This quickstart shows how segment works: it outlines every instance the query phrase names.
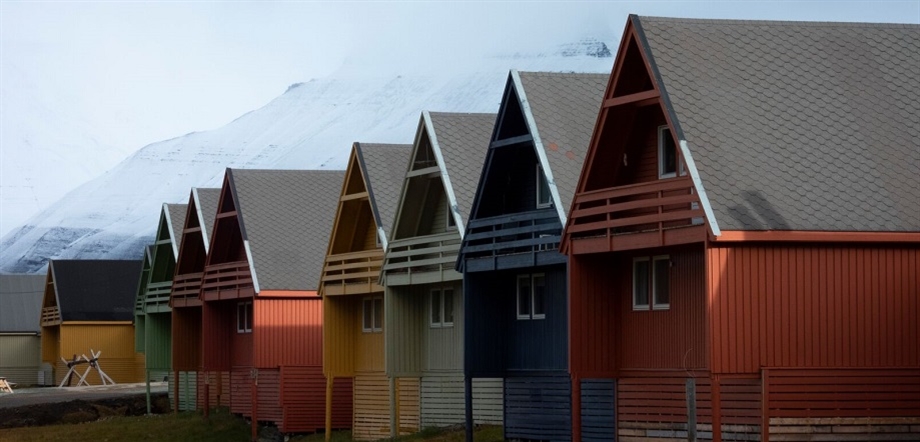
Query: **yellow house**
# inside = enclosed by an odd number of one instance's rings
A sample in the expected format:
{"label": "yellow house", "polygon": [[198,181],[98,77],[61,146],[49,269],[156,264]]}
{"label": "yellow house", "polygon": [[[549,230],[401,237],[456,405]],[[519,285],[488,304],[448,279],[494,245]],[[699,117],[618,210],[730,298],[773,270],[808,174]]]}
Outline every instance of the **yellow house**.
{"label": "yellow house", "polygon": [[[143,382],[144,356],[135,352],[133,315],[135,295],[142,268],[142,260],[50,260],[41,312],[42,342],[42,361],[52,364],[55,385],[60,385],[69,370],[65,360],[71,361],[76,357],[93,358],[92,351],[99,355],[98,366],[116,383]],[[102,384],[100,373],[93,369],[86,376],[86,381],[93,386]],[[84,374],[89,364],[80,364],[76,370],[78,374]],[[69,385],[76,385],[80,378],[73,376]]]}

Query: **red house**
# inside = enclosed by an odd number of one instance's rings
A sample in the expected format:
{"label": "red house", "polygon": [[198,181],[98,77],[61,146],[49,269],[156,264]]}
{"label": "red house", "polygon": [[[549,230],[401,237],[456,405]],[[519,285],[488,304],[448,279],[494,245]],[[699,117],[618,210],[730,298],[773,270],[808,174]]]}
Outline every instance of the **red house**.
{"label": "red house", "polygon": [[[229,372],[231,412],[252,417],[253,421],[274,422],[282,433],[315,431],[324,427],[325,381],[322,372],[322,303],[317,293],[329,233],[331,229],[344,171],[263,170],[228,169],[225,176],[201,286],[202,314],[202,365],[205,372]],[[351,393],[346,384],[335,388],[338,413],[333,415],[333,428],[349,427],[351,417]]]}
{"label": "red house", "polygon": [[906,25],[665,19],[631,16],[628,20],[564,233],[562,249],[570,258],[570,367],[573,379],[573,440],[612,439],[615,435],[582,433],[588,419],[581,406],[591,393],[581,387],[593,379],[614,379],[616,436],[623,440],[687,440],[692,437],[717,440],[920,440],[920,103],[916,67],[920,65],[920,26]]}

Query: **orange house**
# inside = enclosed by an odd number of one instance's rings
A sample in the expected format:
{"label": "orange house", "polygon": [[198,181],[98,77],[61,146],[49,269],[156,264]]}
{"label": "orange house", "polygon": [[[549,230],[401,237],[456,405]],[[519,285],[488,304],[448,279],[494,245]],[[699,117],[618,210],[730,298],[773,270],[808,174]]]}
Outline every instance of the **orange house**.
{"label": "orange house", "polygon": [[[315,431],[324,427],[325,381],[322,371],[322,302],[317,292],[328,239],[344,174],[339,171],[265,170],[227,169],[223,185],[201,285],[202,317],[202,365],[205,372],[229,372],[230,411],[252,417],[253,421],[274,422],[283,433]],[[338,391],[347,402],[333,418],[333,427],[348,428],[351,418],[350,390],[345,383]]]}
{"label": "orange house", "polygon": [[[920,26],[906,25],[669,19],[631,16],[627,23],[564,232],[562,249],[570,258],[570,367],[573,380],[573,439],[686,440],[920,440],[920,151],[917,142],[920,131],[920,84],[908,66],[920,66]],[[616,433],[597,432],[596,397],[613,399]]]}

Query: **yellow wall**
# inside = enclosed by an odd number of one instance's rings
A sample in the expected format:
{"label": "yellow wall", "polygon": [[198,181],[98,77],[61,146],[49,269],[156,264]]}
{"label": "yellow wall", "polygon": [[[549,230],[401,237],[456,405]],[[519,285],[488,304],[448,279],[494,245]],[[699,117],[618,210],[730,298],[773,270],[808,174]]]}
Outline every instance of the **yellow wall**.
{"label": "yellow wall", "polygon": [[323,367],[325,376],[350,377],[354,376],[355,366],[354,347],[356,331],[359,326],[354,311],[354,305],[358,298],[354,296],[324,296],[323,301]]}
{"label": "yellow wall", "polygon": [[[43,358],[54,365],[55,369],[54,375],[56,384],[60,383],[67,372],[67,367],[60,359],[61,355],[68,360],[72,359],[74,354],[91,357],[90,350],[101,352],[99,364],[103,371],[117,383],[143,382],[143,356],[135,353],[134,340],[134,326],[129,322],[101,323],[84,322],[86,323],[65,323],[60,326],[60,335],[58,349],[52,360]],[[86,380],[92,385],[101,385],[100,376],[92,369]],[[87,364],[78,367],[80,373],[86,370]],[[76,378],[71,384],[76,386]]]}

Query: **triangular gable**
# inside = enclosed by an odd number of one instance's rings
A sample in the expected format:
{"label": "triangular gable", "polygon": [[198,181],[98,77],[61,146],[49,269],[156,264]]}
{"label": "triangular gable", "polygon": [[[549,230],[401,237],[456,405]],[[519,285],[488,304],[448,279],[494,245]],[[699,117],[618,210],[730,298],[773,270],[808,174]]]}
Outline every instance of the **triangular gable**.
{"label": "triangular gable", "polygon": [[136,316],[144,313],[144,304],[146,296],[147,285],[150,281],[150,273],[154,260],[154,245],[146,245],[144,249],[141,274],[137,286],[134,308]]}
{"label": "triangular gable", "polygon": [[48,264],[46,280],[41,306],[42,308],[40,322],[42,326],[46,326],[61,323],[60,304],[58,296],[57,287],[55,283],[53,260],[49,260]]}
{"label": "triangular gable", "polygon": [[233,169],[227,168],[220,194],[213,230],[210,234],[210,249],[207,255],[206,266],[238,262],[247,262],[253,283],[255,294],[260,291],[259,285],[247,239],[244,222],[239,210],[239,203],[233,178]]}
{"label": "triangular gable", "polygon": [[364,175],[364,181],[367,187],[369,201],[378,227],[378,234],[383,250],[387,249],[389,235],[393,225],[404,177],[409,164],[409,156],[412,151],[412,145],[406,144],[387,144],[355,143],[357,157]]}
{"label": "triangular gable", "polygon": [[356,142],[350,154],[333,226],[326,255],[335,255],[369,249],[373,249],[367,247],[368,236],[376,237],[379,218],[373,209],[369,196],[365,175],[358,157],[358,147]]}
{"label": "triangular gable", "polygon": [[178,255],[181,245],[182,231],[187,211],[187,204],[164,204],[163,213],[166,217],[168,232],[168,239],[171,245],[174,260],[178,259]]}
{"label": "triangular gable", "polygon": [[190,194],[181,229],[178,234],[181,238],[179,242],[179,253],[176,260],[176,274],[183,274],[197,273],[203,271],[207,259],[208,247],[210,240],[209,235],[212,229],[216,213],[217,202],[219,198],[220,189],[206,189],[192,188]]}

